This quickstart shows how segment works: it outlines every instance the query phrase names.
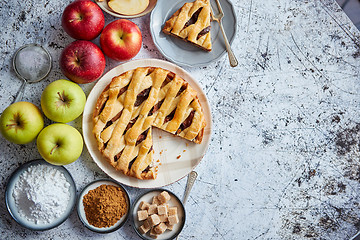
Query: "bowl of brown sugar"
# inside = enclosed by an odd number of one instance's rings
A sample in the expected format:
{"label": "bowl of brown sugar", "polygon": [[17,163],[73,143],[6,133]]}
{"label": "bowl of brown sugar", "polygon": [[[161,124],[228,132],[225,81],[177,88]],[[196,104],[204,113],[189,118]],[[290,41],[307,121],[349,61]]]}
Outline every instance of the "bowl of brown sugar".
{"label": "bowl of brown sugar", "polygon": [[77,206],[77,212],[80,219],[87,228],[95,232],[102,233],[109,233],[118,229],[124,225],[129,216],[130,208],[130,198],[125,188],[115,181],[110,179],[101,179],[92,182],[85,186],[79,196]]}

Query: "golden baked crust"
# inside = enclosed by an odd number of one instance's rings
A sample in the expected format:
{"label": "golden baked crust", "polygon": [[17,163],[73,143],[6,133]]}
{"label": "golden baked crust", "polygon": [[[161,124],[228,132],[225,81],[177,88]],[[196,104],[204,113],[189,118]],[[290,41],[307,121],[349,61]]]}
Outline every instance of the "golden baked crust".
{"label": "golden baked crust", "polygon": [[113,78],[109,85],[102,92],[97,101],[93,114],[93,121],[94,125],[93,132],[97,141],[99,150],[112,166],[126,175],[142,179],[156,179],[157,167],[153,162],[152,135],[152,126],[156,127],[196,143],[201,143],[206,123],[204,116],[197,94],[186,81],[170,71],[161,68],[141,67],[126,72]]}
{"label": "golden baked crust", "polygon": [[191,3],[186,3],[178,10],[172,15],[168,21],[166,21],[164,27],[162,31],[166,34],[174,36],[191,43],[200,48],[207,51],[211,51],[212,46],[211,42],[210,27],[210,12],[211,14],[209,0],[197,0]]}

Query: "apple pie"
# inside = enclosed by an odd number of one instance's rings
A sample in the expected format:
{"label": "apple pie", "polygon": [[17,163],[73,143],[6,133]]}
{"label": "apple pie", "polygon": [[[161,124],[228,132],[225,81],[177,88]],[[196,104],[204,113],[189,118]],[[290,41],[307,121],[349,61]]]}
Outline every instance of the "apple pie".
{"label": "apple pie", "polygon": [[207,51],[211,51],[212,46],[211,41],[210,29],[211,29],[210,23],[211,15],[210,4],[209,0],[197,0],[191,3],[186,3],[170,17],[170,19],[165,22],[165,25],[162,31],[166,34],[174,36],[191,43],[200,48]]}
{"label": "apple pie", "polygon": [[94,133],[99,149],[102,154],[115,169],[122,172],[126,175],[142,179],[155,179],[157,174],[157,167],[153,159],[152,127],[155,127],[199,144],[201,143],[206,123],[197,93],[186,81],[174,73],[161,68],[147,67],[139,67],[114,77],[110,83],[103,91],[98,99],[93,113]]}

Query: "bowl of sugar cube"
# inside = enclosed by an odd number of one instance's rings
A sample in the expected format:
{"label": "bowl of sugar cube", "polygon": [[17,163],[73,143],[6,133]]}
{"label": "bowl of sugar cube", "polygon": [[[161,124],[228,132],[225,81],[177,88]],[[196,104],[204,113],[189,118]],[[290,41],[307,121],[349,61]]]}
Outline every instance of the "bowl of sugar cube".
{"label": "bowl of sugar cube", "polygon": [[136,232],[141,238],[146,240],[159,239],[164,240],[173,239],[177,237],[184,227],[186,216],[184,206],[178,197],[170,191],[163,189],[154,189],[143,194],[138,197],[133,204],[132,213],[133,225]]}

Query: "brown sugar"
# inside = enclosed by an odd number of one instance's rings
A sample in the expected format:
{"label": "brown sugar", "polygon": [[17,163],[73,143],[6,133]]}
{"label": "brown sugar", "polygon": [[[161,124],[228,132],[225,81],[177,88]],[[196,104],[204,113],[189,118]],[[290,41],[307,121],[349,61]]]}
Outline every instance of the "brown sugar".
{"label": "brown sugar", "polygon": [[[173,230],[173,226],[180,221],[179,217],[177,213],[177,206],[170,207],[168,202],[169,202],[171,198],[170,194],[166,191],[162,191],[159,195],[153,196],[151,204],[150,203],[146,203],[150,205],[147,210],[148,216],[144,221],[138,219],[140,223],[139,232],[142,234],[148,234],[151,238],[156,239],[167,230]],[[142,211],[142,207],[143,207],[145,203],[144,201],[140,203],[138,213]]]}
{"label": "brown sugar", "polygon": [[95,189],[91,190],[84,196],[83,201],[84,209],[87,221],[92,225],[99,228],[110,227],[120,220],[123,215],[126,214],[128,208],[125,194],[123,190],[119,187],[113,185],[109,185],[103,184]]}

